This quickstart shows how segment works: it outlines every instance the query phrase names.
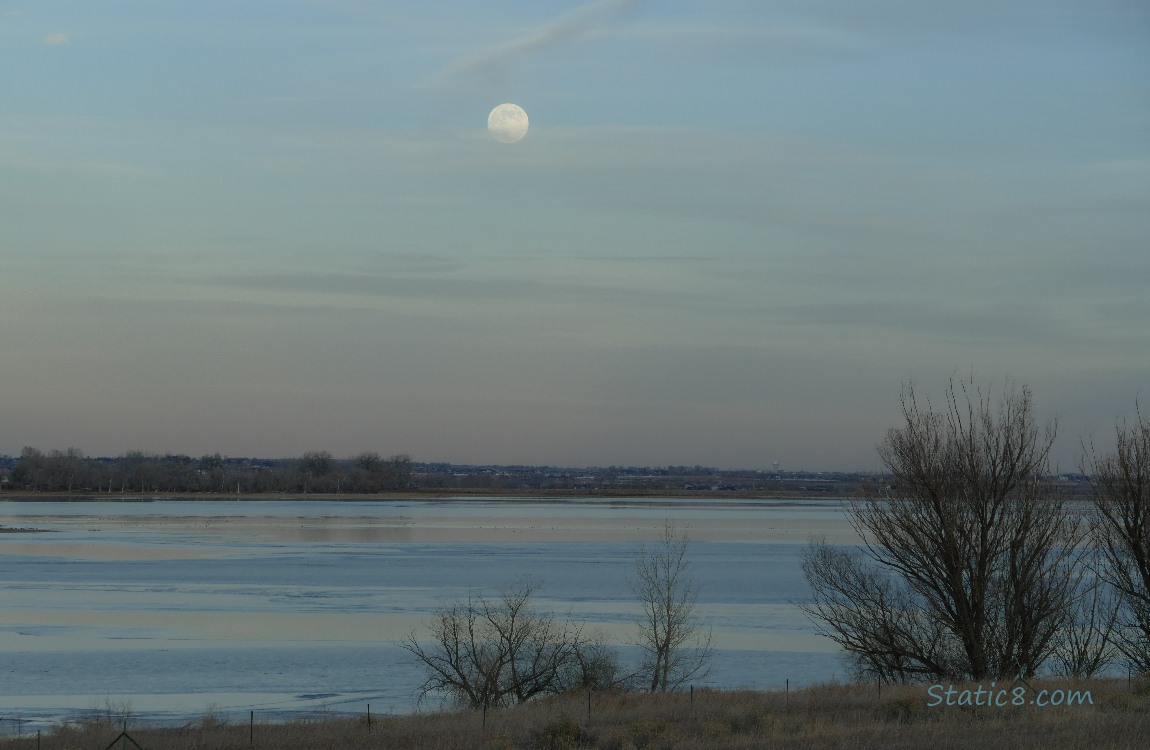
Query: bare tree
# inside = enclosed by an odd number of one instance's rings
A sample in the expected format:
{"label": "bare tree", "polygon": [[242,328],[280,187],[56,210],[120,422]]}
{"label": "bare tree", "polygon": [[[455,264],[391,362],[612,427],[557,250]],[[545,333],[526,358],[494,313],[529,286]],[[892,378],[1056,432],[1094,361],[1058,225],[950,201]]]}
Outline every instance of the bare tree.
{"label": "bare tree", "polygon": [[600,631],[587,631],[579,630],[575,639],[574,655],[577,669],[574,673],[577,679],[571,685],[590,690],[600,690],[625,687],[628,678],[622,675],[618,651],[606,641],[604,634]]}
{"label": "bare tree", "polygon": [[18,486],[35,491],[42,489],[41,485],[44,481],[45,469],[45,456],[40,450],[29,446],[25,446],[17,463],[13,476]]}
{"label": "bare tree", "polygon": [[352,460],[353,467],[360,470],[370,473],[378,472],[383,464],[383,460],[379,453],[372,451],[366,451],[355,456]]}
{"label": "bare tree", "polygon": [[411,485],[412,477],[412,458],[406,454],[396,454],[387,458],[384,462],[382,468],[383,485],[384,489],[406,489]]}
{"label": "bare tree", "polygon": [[361,492],[378,492],[381,485],[381,477],[384,461],[378,452],[367,451],[354,456],[351,461],[351,468],[350,479],[352,491]]}
{"label": "bare tree", "polygon": [[334,464],[334,460],[331,453],[327,451],[310,451],[303,454],[299,461],[301,469],[310,477],[316,478],[325,476],[333,470]]}
{"label": "bare tree", "polygon": [[159,490],[162,480],[163,471],[160,465],[160,456],[142,451],[134,450],[126,453],[118,459],[115,466],[121,486],[121,491],[155,492]]}
{"label": "bare tree", "polygon": [[558,622],[552,614],[539,613],[530,606],[530,599],[539,587],[537,583],[525,579],[502,591],[497,601],[474,595],[439,611],[429,626],[431,642],[426,648],[413,630],[400,644],[425,667],[426,678],[420,689],[421,697],[434,693],[444,694],[461,704],[482,709],[526,702],[541,695],[560,693],[577,685],[595,685],[617,661],[613,653],[600,642],[584,640],[579,628],[568,622]]}
{"label": "bare tree", "polygon": [[1093,538],[1103,559],[1098,574],[1114,588],[1121,600],[1122,614],[1117,642],[1119,648],[1132,667],[1141,672],[1150,672],[1150,423],[1137,407],[1135,425],[1122,424],[1116,427],[1116,446],[1112,453],[1099,458],[1092,448],[1087,451],[1087,471],[1093,484],[1095,513],[1092,525]]}
{"label": "bare tree", "polygon": [[71,492],[77,484],[77,480],[83,475],[85,457],[83,451],[77,448],[71,447],[65,451],[55,450],[50,451],[46,459],[46,463],[52,489],[63,490]]}
{"label": "bare tree", "polygon": [[1092,570],[1084,569],[1078,572],[1079,582],[1075,599],[1067,613],[1066,619],[1055,641],[1053,656],[1058,666],[1057,671],[1065,675],[1078,678],[1090,678],[1106,669],[1116,658],[1117,645],[1115,637],[1120,614],[1121,598],[1100,578]]}
{"label": "bare tree", "polygon": [[905,387],[901,401],[905,426],[889,431],[878,452],[890,476],[890,485],[848,505],[848,517],[865,544],[855,555],[817,542],[805,552],[803,567],[814,598],[801,606],[823,631],[856,659],[861,672],[882,680],[940,677],[973,679],[1030,677],[1049,659],[1075,593],[1081,524],[1043,477],[1055,431],[1055,424],[1036,425],[1030,391],[1008,385],[995,401],[979,387],[951,381],[944,410],[919,405],[912,386]]}
{"label": "bare tree", "polygon": [[214,454],[205,454],[199,460],[199,471],[209,492],[218,492],[224,489],[225,483],[227,463],[225,458],[218,452]]}
{"label": "bare tree", "polygon": [[695,615],[697,591],[690,576],[687,554],[689,541],[687,532],[679,532],[672,523],[667,522],[655,549],[641,548],[630,587],[642,606],[637,644],[643,653],[639,676],[651,692],[674,690],[693,678],[703,678],[708,672],[707,664],[712,653],[710,630],[703,630]]}
{"label": "bare tree", "polygon": [[803,572],[815,595],[812,601],[799,603],[799,607],[815,621],[817,630],[838,643],[847,653],[858,677],[888,682],[902,681],[920,675],[952,675],[960,672],[960,659],[942,621],[920,605],[910,588],[885,571],[872,564],[859,551],[850,551],[816,540],[804,553],[802,561]]}
{"label": "bare tree", "polygon": [[338,467],[331,453],[327,451],[311,451],[303,453],[298,462],[300,471],[302,475],[302,489],[306,495],[309,491],[322,492],[329,489],[334,480],[338,479]]}

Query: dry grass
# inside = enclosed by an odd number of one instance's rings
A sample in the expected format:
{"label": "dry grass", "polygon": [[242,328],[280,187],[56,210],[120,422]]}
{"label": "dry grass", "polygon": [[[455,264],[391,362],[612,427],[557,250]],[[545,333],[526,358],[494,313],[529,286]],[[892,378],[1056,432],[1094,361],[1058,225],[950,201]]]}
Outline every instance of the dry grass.
{"label": "dry grass", "polygon": [[[824,685],[790,693],[774,692],[698,691],[691,695],[594,694],[588,721],[586,695],[572,695],[490,713],[484,728],[481,715],[471,711],[374,718],[370,726],[362,719],[327,719],[249,726],[222,724],[209,717],[199,724],[180,728],[127,729],[146,750],[241,750],[248,747],[309,750],[573,750],[580,747],[608,750],[737,750],[753,748],[832,748],[856,750],[871,748],[989,749],[1040,748],[1044,750],[1143,748],[1150,736],[1150,690],[1147,683],[1096,680],[1082,683],[1035,683],[1034,688],[1090,690],[1094,705],[1048,708],[1029,705],[1009,708],[929,707],[926,686],[891,687]],[[42,750],[104,750],[120,731],[104,722],[65,726],[41,738]],[[34,737],[0,742],[0,750],[32,750],[38,741]]]}

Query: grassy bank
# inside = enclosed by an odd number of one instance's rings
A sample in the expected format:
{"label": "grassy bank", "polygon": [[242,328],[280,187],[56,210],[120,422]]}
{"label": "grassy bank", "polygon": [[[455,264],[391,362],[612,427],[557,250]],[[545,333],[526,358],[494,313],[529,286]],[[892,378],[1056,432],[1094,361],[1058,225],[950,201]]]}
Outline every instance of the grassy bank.
{"label": "grassy bank", "polygon": [[[671,750],[771,748],[929,748],[933,750],[1035,748],[1046,750],[1143,748],[1150,736],[1150,692],[1146,683],[1098,680],[1071,684],[1065,681],[1032,684],[1025,694],[1029,702],[1044,688],[1056,699],[1055,690],[1089,691],[1092,704],[1043,708],[1029,703],[1016,707],[928,706],[934,699],[925,685],[878,689],[874,686],[821,686],[793,692],[699,691],[664,695],[630,694],[593,694],[589,719],[587,694],[566,696],[525,706],[489,712],[486,721],[475,711],[350,719],[316,719],[276,724],[225,724],[210,717],[183,728],[127,728],[130,737],[148,750],[237,750],[250,747],[313,750],[491,750],[599,748],[606,750]],[[65,726],[38,739],[43,750],[105,750],[122,728],[98,722]],[[37,737],[0,741],[1,750],[33,750]],[[957,705],[961,693],[950,696]]]}

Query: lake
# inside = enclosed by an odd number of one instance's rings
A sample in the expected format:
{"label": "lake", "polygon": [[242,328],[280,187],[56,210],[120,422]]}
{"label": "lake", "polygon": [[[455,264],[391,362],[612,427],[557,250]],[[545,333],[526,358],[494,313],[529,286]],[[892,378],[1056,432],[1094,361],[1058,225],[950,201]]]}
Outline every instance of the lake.
{"label": "lake", "polygon": [[652,544],[668,519],[691,535],[690,557],[701,619],[712,628],[716,651],[710,675],[697,686],[768,688],[803,685],[845,675],[834,644],[817,634],[792,602],[807,595],[798,555],[813,533],[843,544],[857,541],[837,501],[769,500],[730,501],[458,498],[441,501],[288,501],[0,502],[0,526],[49,532],[0,534],[0,706],[4,732],[25,731],[99,711],[130,711],[136,722],[182,723],[210,711],[223,718],[282,718],[310,711],[396,713],[438,706],[415,701],[422,673],[395,641],[423,625],[437,607],[477,590],[490,593],[528,574],[542,583],[535,605],[598,629],[632,661],[633,619],[639,610],[627,583],[641,543]]}

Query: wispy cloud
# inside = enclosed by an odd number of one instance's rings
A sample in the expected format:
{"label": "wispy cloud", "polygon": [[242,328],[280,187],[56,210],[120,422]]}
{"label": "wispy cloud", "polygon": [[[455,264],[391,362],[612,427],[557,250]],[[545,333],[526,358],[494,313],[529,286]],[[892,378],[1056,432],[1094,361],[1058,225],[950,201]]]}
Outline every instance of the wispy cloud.
{"label": "wispy cloud", "polygon": [[607,25],[610,21],[626,11],[644,4],[650,0],[598,0],[580,6],[552,21],[521,36],[452,63],[442,69],[429,80],[429,84],[444,83],[460,75],[476,74],[497,78],[506,74],[507,70],[522,61],[549,49],[565,44]]}
{"label": "wispy cloud", "polygon": [[593,283],[558,281],[543,281],[527,277],[507,277],[487,279],[422,277],[414,275],[396,276],[382,274],[327,272],[273,272],[208,278],[204,281],[212,287],[240,289],[250,292],[289,293],[296,300],[302,300],[301,295],[331,295],[349,297],[442,299],[446,300],[541,301],[584,305],[591,301],[601,305],[613,304],[625,307],[658,308],[723,302],[701,292],[685,292],[678,289],[673,296],[659,290],[642,289],[620,283]]}
{"label": "wispy cloud", "polygon": [[46,35],[43,40],[45,45],[56,46],[66,46],[71,44],[72,40],[72,35],[65,32],[54,32]]}

